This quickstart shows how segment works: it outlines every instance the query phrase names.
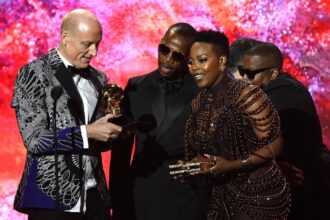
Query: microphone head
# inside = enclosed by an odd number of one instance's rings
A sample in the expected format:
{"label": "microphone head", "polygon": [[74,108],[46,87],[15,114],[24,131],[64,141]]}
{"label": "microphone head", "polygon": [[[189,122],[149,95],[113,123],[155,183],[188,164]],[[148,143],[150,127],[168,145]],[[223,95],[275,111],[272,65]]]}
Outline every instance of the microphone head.
{"label": "microphone head", "polygon": [[51,92],[51,96],[53,100],[57,100],[62,94],[63,92],[63,88],[60,86],[56,86],[52,88]]}

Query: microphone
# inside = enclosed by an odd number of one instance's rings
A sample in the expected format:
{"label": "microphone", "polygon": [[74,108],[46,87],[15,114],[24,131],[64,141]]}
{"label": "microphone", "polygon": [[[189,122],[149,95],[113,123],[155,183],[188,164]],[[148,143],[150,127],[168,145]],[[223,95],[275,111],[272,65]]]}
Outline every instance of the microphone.
{"label": "microphone", "polygon": [[56,86],[52,88],[51,92],[51,96],[54,101],[58,99],[62,94],[63,92],[63,88],[60,86]]}
{"label": "microphone", "polygon": [[56,119],[56,108],[57,100],[59,99],[63,92],[63,88],[60,86],[54,86],[51,91],[51,97],[53,100],[53,137],[54,141],[53,144],[53,148],[55,151],[55,181],[56,201],[56,219],[59,220],[59,191],[58,172],[58,157],[57,142],[57,138]]}

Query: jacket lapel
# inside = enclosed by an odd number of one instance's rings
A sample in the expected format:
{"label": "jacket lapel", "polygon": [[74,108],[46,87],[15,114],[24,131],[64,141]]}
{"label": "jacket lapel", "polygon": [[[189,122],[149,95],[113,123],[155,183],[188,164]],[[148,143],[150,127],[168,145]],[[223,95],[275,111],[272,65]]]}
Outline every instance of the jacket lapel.
{"label": "jacket lapel", "polygon": [[94,110],[91,118],[91,122],[93,122],[96,118],[97,114],[101,104],[104,102],[102,102],[103,94],[103,86],[99,80],[98,80],[96,72],[97,71],[92,68],[91,69],[91,81],[98,93],[98,98],[97,103]]}
{"label": "jacket lapel", "polygon": [[191,94],[193,90],[192,83],[188,80],[189,75],[187,73],[184,77],[183,81],[184,83],[182,87],[174,94],[173,95],[171,102],[169,103],[167,113],[160,126],[160,128],[158,132],[158,138],[161,138],[171,127],[179,118],[184,109],[188,106],[189,106],[191,98]]}
{"label": "jacket lapel", "polygon": [[160,89],[158,80],[158,71],[155,71],[151,76],[152,78],[151,83],[147,88],[147,98],[148,96],[150,101],[147,101],[152,105],[151,107],[154,118],[155,117],[157,124],[156,129],[151,133],[156,133],[158,129],[157,129],[161,124],[164,118],[165,114],[165,98]]}
{"label": "jacket lapel", "polygon": [[76,85],[75,85],[72,77],[63,63],[61,63],[58,69],[55,74],[56,79],[57,78],[61,85],[71,98],[68,101],[68,106],[72,114],[76,119],[76,121],[82,121],[85,125],[85,119],[84,115],[83,104],[81,98],[77,89]]}

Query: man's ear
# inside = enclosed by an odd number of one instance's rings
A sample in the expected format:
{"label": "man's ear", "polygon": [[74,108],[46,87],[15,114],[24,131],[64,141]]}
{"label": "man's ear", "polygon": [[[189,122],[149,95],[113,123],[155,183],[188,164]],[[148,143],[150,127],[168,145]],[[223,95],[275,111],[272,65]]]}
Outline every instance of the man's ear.
{"label": "man's ear", "polygon": [[62,44],[66,46],[66,45],[68,42],[69,37],[69,33],[67,31],[63,31],[61,35]]}
{"label": "man's ear", "polygon": [[275,80],[278,76],[280,72],[279,69],[275,68],[272,72],[271,75],[270,80]]}

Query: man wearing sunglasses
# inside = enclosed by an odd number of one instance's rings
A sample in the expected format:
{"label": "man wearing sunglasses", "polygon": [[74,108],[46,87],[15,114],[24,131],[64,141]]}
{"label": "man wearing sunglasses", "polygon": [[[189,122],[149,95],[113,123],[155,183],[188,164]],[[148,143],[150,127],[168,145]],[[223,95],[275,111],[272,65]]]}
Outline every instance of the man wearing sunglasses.
{"label": "man wearing sunglasses", "polygon": [[[185,60],[188,55],[196,30],[187,23],[176,23],[168,29],[158,46],[158,60],[159,68],[151,73],[129,79],[125,92],[125,98],[123,102],[123,110],[132,120],[151,125],[147,128],[141,128],[136,132],[135,139],[136,146],[134,156],[130,167],[131,150],[134,138],[129,139],[126,145],[112,151],[111,170],[111,182],[110,189],[113,196],[113,218],[127,220],[131,219],[144,220],[181,220],[185,219],[194,220],[200,220],[205,219],[207,205],[208,191],[205,186],[204,177],[196,177],[194,182],[180,182],[173,179],[169,174],[168,165],[173,164],[184,157],[184,145],[183,140],[185,123],[190,111],[190,102],[197,93],[197,88],[190,75]],[[131,200],[133,204],[129,204]]]}
{"label": "man wearing sunglasses", "polygon": [[256,85],[262,87],[265,92],[269,97],[280,116],[284,147],[281,155],[279,159],[283,173],[285,174],[291,184],[292,190],[292,205],[289,219],[328,219],[330,209],[329,204],[330,187],[325,185],[329,183],[330,157],[329,151],[323,143],[321,127],[312,97],[306,88],[297,80],[282,71],[283,59],[281,51],[275,45],[268,43],[261,43],[246,52],[243,58],[243,65],[238,68],[241,76],[249,80]]}
{"label": "man wearing sunglasses", "polygon": [[251,38],[240,38],[232,42],[229,49],[229,53],[230,55],[228,59],[228,71],[236,78],[242,78],[242,77],[238,69],[239,66],[242,65],[242,62],[244,54],[251,48],[258,44],[259,42],[261,42]]}

